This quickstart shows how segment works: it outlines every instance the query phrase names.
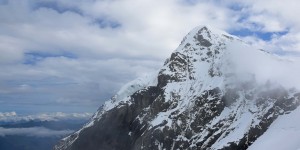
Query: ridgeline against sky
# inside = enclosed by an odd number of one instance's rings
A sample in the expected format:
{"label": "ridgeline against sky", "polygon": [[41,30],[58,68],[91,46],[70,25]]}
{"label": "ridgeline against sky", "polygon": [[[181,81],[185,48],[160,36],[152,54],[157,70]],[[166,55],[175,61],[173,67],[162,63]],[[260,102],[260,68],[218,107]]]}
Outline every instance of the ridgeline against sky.
{"label": "ridgeline against sky", "polygon": [[[221,0],[166,0],[162,1],[152,0],[137,1],[133,0],[118,0],[114,1],[92,0],[81,0],[77,1],[69,0],[60,1],[54,0],[35,1],[31,0],[0,0],[0,69],[0,112],[7,112],[28,113],[61,111],[68,112],[93,112],[105,100],[109,99],[122,85],[138,76],[142,76],[159,68],[164,60],[178,45],[185,34],[192,28],[201,24],[209,24],[239,37],[243,40],[267,51],[295,59],[299,56],[300,28],[300,22],[298,18],[300,1],[294,0],[287,0],[283,3],[277,0],[252,1],[248,0],[243,1],[231,0],[225,1]],[[293,72],[285,74],[293,75]],[[281,74],[276,78],[281,78]]]}

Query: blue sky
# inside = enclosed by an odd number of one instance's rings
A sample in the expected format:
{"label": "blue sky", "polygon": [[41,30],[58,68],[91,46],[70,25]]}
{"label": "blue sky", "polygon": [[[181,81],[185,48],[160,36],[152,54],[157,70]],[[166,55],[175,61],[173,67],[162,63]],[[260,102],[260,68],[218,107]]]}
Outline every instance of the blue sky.
{"label": "blue sky", "polygon": [[163,1],[149,0],[138,1],[134,0],[74,0],[44,0],[40,1],[28,0],[0,0],[0,81],[0,112],[34,113],[45,112],[93,112],[106,100],[113,96],[123,84],[135,78],[157,70],[162,65],[164,61],[179,44],[183,37],[193,28],[199,25],[209,25],[226,31],[239,37],[245,41],[267,51],[281,55],[287,55],[291,57],[299,57],[300,47],[300,22],[298,18],[300,1],[288,0],[283,4],[276,0],[255,1],[247,0],[243,1],[231,0],[168,0]]}

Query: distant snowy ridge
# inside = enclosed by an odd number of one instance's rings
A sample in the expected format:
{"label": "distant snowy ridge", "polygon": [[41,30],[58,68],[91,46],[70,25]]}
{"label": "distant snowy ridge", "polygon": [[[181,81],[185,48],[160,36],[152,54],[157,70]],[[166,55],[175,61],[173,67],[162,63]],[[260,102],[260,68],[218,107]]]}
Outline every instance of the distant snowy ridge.
{"label": "distant snowy ridge", "polygon": [[[127,84],[95,113],[90,121],[80,130],[62,140],[54,149],[59,150],[76,150],[85,149],[89,150],[104,149],[156,150],[167,149],[173,150],[178,149],[210,149],[214,150],[225,149],[237,150],[246,149],[254,143],[262,135],[267,131],[270,125],[278,118],[286,116],[294,111],[300,105],[300,93],[296,84],[286,82],[287,80],[281,79],[283,74],[298,81],[294,76],[288,74],[288,68],[294,69],[295,63],[255,48],[242,41],[238,38],[227,33],[207,26],[200,26],[193,29],[182,41],[178,47],[165,62],[158,72],[145,78],[140,78]],[[274,65],[277,69],[272,72]]]}

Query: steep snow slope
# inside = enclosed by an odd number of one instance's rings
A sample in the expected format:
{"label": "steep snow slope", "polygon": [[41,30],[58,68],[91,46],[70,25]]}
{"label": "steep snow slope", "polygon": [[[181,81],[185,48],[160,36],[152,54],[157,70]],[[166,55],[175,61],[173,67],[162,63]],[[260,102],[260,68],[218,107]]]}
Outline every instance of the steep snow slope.
{"label": "steep snow slope", "polygon": [[54,149],[96,149],[131,149],[135,150],[142,149],[150,150],[156,149],[247,149],[259,136],[263,134],[277,117],[292,112],[299,104],[300,94],[294,89],[290,89],[272,81],[268,81],[269,76],[263,73],[273,65],[287,66],[291,63],[274,56],[261,50],[256,50],[239,39],[222,31],[205,26],[199,26],[191,31],[183,40],[179,46],[166,61],[158,73],[145,78],[133,81],[126,85],[109,101],[104,104],[93,117],[90,122],[77,132],[65,138]]}
{"label": "steep snow slope", "polygon": [[268,130],[251,145],[248,150],[278,150],[299,150],[300,148],[300,141],[299,143],[300,135],[300,122],[299,118],[300,114],[300,108],[298,107],[297,109],[289,114],[284,115],[279,117],[272,123]]}

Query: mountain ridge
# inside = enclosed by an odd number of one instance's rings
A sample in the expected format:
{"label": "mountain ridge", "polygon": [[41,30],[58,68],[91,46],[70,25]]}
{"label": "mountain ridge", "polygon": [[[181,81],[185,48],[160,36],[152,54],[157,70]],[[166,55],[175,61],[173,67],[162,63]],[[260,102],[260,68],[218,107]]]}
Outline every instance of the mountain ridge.
{"label": "mountain ridge", "polygon": [[81,129],[68,137],[64,138],[54,149],[58,150],[95,149],[150,149],[247,149],[259,136],[263,134],[274,120],[279,116],[290,112],[299,106],[300,94],[294,89],[287,89],[279,84],[274,84],[268,80],[259,81],[260,76],[254,73],[248,61],[252,60],[242,55],[254,56],[258,58],[278,62],[271,54],[256,50],[236,37],[222,31],[205,26],[200,26],[193,29],[182,41],[178,47],[165,62],[163,66],[157,73],[145,78],[140,78],[127,84],[113,97],[108,101],[95,113],[90,122]]}

